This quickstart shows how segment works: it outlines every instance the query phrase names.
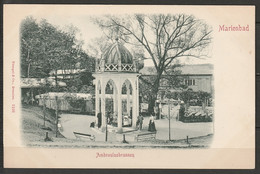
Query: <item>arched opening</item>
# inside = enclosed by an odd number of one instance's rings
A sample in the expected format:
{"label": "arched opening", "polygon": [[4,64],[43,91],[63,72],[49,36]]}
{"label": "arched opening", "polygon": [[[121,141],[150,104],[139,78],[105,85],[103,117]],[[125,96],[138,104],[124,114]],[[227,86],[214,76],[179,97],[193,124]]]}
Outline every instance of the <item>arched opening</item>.
{"label": "arched opening", "polygon": [[117,102],[116,98],[117,92],[116,86],[113,80],[109,80],[106,85],[105,90],[105,113],[107,120],[107,124],[110,125],[117,127],[118,122],[117,121],[117,110],[116,112],[117,106],[116,108]]}
{"label": "arched opening", "polygon": [[101,106],[101,83],[99,79],[96,84],[96,92],[95,99],[96,97],[95,101],[96,117],[96,125],[99,129],[101,126],[102,121]]}
{"label": "arched opening", "polygon": [[131,127],[133,124],[133,95],[132,97],[133,89],[131,83],[129,80],[127,80],[123,83],[122,88],[122,107],[123,125],[125,127]]}
{"label": "arched opening", "polygon": [[98,112],[102,111],[101,110],[101,97],[100,99],[101,91],[101,85],[100,81],[98,81],[97,88],[97,94],[98,100],[97,98],[98,102],[98,106],[97,104],[98,108]]}

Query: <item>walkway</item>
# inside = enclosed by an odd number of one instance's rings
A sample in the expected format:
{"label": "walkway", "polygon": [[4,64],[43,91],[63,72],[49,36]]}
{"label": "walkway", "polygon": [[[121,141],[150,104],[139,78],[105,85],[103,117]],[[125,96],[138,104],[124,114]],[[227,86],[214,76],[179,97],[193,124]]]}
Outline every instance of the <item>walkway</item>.
{"label": "walkway", "polygon": [[[105,134],[99,130],[94,128],[90,128],[90,124],[95,121],[95,117],[93,116],[82,115],[72,114],[62,114],[60,119],[62,127],[61,132],[66,138],[71,139],[75,139],[73,132],[77,132],[95,135],[97,141],[105,141]],[[210,123],[186,123],[178,122],[175,120],[171,120],[171,140],[186,139],[187,135],[189,138],[196,137],[205,136],[209,134],[213,134],[213,123],[209,122]],[[155,120],[156,130],[157,128],[157,133],[156,138],[159,140],[169,140],[169,122],[166,118],[161,120]],[[108,141],[113,142],[118,142],[123,140],[123,135],[112,132],[108,132]],[[126,141],[134,141],[134,137],[137,132],[130,132],[126,134]],[[146,131],[148,128],[149,118],[144,118],[143,131]]]}

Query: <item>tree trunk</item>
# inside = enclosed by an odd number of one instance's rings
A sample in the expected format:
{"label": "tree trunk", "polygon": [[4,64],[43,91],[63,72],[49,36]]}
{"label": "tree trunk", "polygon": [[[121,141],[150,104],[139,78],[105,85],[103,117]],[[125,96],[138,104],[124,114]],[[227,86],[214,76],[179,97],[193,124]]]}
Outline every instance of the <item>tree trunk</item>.
{"label": "tree trunk", "polygon": [[59,97],[55,96],[56,106],[56,113],[55,111],[56,117],[55,123],[56,131],[56,138],[58,135],[58,111],[59,109],[58,98]]}
{"label": "tree trunk", "polygon": [[58,90],[58,84],[57,73],[57,69],[55,69],[55,83],[56,93]]}
{"label": "tree trunk", "polygon": [[27,59],[28,63],[27,74],[27,78],[31,77],[30,76],[30,66],[31,64],[29,60],[30,50],[28,49]]}
{"label": "tree trunk", "polygon": [[148,108],[148,113],[150,114],[154,112],[154,109],[156,98],[153,97],[150,101]]}
{"label": "tree trunk", "polygon": [[45,128],[46,115],[46,99],[44,95],[43,100],[43,108],[44,122],[44,126]]}
{"label": "tree trunk", "polygon": [[159,89],[161,76],[162,72],[158,74],[154,84],[153,86],[154,86],[153,90],[153,94],[148,107],[148,113],[150,114],[154,112],[155,101],[156,101]]}
{"label": "tree trunk", "polygon": [[30,62],[28,65],[27,74],[27,78],[31,77],[30,76]]}

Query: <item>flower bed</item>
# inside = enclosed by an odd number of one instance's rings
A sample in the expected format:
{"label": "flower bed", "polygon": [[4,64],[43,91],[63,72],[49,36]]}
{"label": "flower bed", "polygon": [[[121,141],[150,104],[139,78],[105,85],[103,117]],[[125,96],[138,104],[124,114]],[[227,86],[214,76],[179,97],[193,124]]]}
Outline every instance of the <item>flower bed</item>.
{"label": "flower bed", "polygon": [[189,108],[185,113],[184,111],[184,115],[180,115],[180,121],[187,123],[194,122],[212,122],[213,120],[213,109],[211,108],[206,108],[206,110],[204,111],[200,108],[191,108],[193,107]]}

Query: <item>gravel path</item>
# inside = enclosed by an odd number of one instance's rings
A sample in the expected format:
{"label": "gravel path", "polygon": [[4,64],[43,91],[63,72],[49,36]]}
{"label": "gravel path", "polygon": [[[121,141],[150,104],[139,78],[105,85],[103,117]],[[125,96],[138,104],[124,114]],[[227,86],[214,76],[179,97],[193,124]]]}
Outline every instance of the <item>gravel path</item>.
{"label": "gravel path", "polygon": [[[72,148],[202,148],[209,147],[212,140],[213,127],[213,123],[183,123],[172,120],[171,125],[172,126],[171,133],[171,141],[169,141],[168,132],[169,131],[168,126],[169,123],[167,119],[161,120],[155,120],[157,131],[156,140],[144,141],[137,142],[133,140],[137,134],[141,132],[139,131],[125,133],[126,141],[129,143],[122,143],[123,139],[123,135],[111,132],[108,132],[108,142],[105,142],[105,133],[94,128],[90,128],[90,123],[94,121],[95,117],[91,116],[72,114],[62,114],[60,120],[61,127],[60,131],[63,136],[55,137],[55,128],[54,124],[50,122],[46,122],[46,126],[52,129],[54,131],[49,131],[49,137],[53,140],[49,142],[44,142],[45,133],[48,131],[42,129],[43,119],[41,115],[41,108],[27,108],[22,110],[23,134],[22,134],[25,145],[33,147]],[[74,136],[73,131],[83,133],[95,135],[97,141],[87,141],[78,139]],[[147,132],[149,119],[145,118],[142,132]],[[186,136],[189,136],[189,144],[186,140]],[[123,129],[129,129],[128,127]]]}
{"label": "gravel path", "polygon": [[[75,139],[73,131],[82,133],[91,134],[96,136],[96,141],[104,141],[105,137],[104,133],[94,128],[90,128],[90,123],[95,121],[95,117],[91,116],[72,114],[63,114],[60,118],[63,129],[62,133],[66,138]],[[191,138],[203,136],[206,136],[213,133],[213,123],[208,122],[206,123],[183,123],[175,120],[171,120],[171,140],[175,140],[186,139],[187,137]],[[160,120],[155,120],[156,129],[157,129],[156,139],[161,140],[165,140],[163,141],[169,140],[169,120],[165,119]],[[131,133],[126,133],[126,137],[129,141],[133,141],[136,134],[136,132]],[[149,118],[144,118],[143,131],[147,131],[148,128]],[[116,136],[119,142],[122,140],[122,135],[115,135],[109,131],[110,137]]]}

